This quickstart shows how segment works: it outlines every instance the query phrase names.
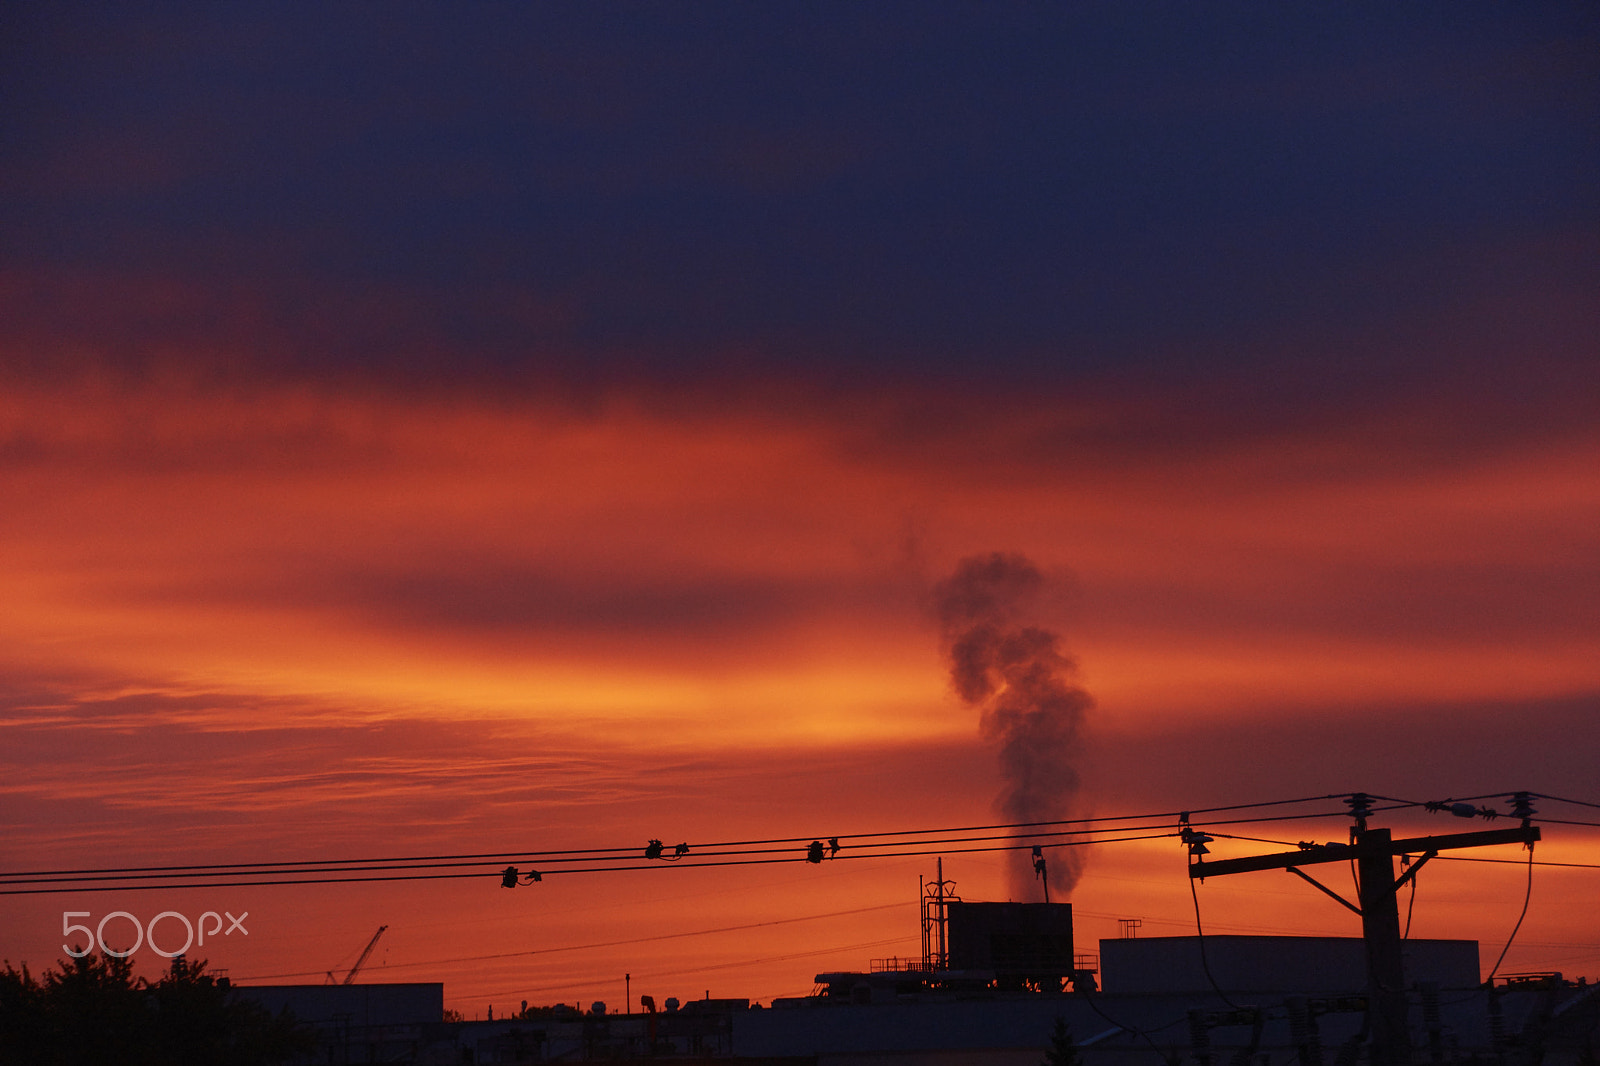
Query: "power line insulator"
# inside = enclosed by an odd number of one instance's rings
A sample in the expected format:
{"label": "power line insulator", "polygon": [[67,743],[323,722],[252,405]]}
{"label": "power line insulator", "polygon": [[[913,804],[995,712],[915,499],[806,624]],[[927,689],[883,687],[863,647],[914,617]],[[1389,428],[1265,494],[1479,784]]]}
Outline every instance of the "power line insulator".
{"label": "power line insulator", "polygon": [[1204,846],[1215,838],[1210,835],[1186,826],[1181,830],[1180,837],[1183,843],[1188,846],[1190,855],[1198,857],[1209,853],[1209,849]]}
{"label": "power line insulator", "polygon": [[652,839],[648,842],[644,852],[645,859],[660,859],[663,853],[664,845],[660,839]]}
{"label": "power line insulator", "polygon": [[503,888],[513,888],[517,886],[519,882],[519,874],[517,868],[513,866],[507,866],[502,874],[502,881],[501,883]]}
{"label": "power line insulator", "polygon": [[1515,793],[1510,797],[1512,806],[1511,816],[1521,818],[1524,828],[1531,826],[1531,817],[1538,812],[1531,804],[1530,792],[1520,791]]}
{"label": "power line insulator", "polygon": [[1350,809],[1350,814],[1356,821],[1357,828],[1364,831],[1367,827],[1367,820],[1373,804],[1372,798],[1362,791],[1352,794],[1343,801]]}
{"label": "power line insulator", "polygon": [[809,846],[807,851],[806,860],[811,863],[822,863],[824,856],[824,844],[819,840],[813,840]]}

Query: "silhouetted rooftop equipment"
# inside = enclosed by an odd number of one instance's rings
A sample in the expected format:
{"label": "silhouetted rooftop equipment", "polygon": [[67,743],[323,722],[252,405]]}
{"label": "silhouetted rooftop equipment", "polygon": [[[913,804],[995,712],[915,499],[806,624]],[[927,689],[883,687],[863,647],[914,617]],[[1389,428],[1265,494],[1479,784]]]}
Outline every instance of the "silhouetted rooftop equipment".
{"label": "silhouetted rooftop equipment", "polygon": [[1074,973],[1072,909],[1068,903],[1004,903],[948,902],[949,970],[992,971],[1000,987],[1058,990]]}
{"label": "silhouetted rooftop equipment", "polygon": [[920,899],[922,950],[921,968],[925,971],[949,969],[947,931],[947,905],[961,899],[952,891],[956,882],[943,878],[942,857],[937,860],[937,879],[932,883],[921,883]]}

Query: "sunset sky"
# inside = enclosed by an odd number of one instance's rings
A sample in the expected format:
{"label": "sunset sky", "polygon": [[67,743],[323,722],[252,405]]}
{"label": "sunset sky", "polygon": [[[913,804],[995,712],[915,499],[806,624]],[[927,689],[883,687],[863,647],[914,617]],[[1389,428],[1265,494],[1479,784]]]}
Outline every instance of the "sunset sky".
{"label": "sunset sky", "polygon": [[[1026,556],[1044,577],[1030,620],[1057,633],[1093,703],[1074,754],[1077,817],[1163,812],[1363,790],[1418,801],[1526,790],[1600,803],[1600,10],[1574,4],[759,4],[8,6],[0,16],[0,864],[5,871],[490,852],[827,835],[990,824],[1001,783],[993,745],[951,687],[934,598],[961,560],[1000,551]],[[508,893],[495,880],[0,896],[0,957],[41,970],[62,954],[61,912],[250,911],[249,932],[202,954],[237,978],[321,981],[386,924],[370,980],[443,980],[452,1008],[622,999],[626,971],[636,998],[806,994],[814,973],[917,952],[918,858],[564,876]],[[1074,894],[1080,952],[1137,916],[1149,935],[1195,931],[1181,846],[1162,840],[1089,848]],[[1600,868],[1536,867],[1528,916],[1502,968],[1600,975]],[[1441,861],[1419,877],[1412,935],[1478,938],[1487,971],[1523,905],[1523,866]],[[1209,931],[1360,934],[1351,916],[1302,885],[1266,873],[1208,881],[1199,892]],[[1540,802],[1546,825],[1540,860],[1600,864],[1600,810]],[[972,853],[945,861],[966,899],[1007,898],[1002,856]],[[1342,839],[1348,818],[1237,830],[1266,839]],[[1410,813],[1385,824],[1443,833],[1473,826]]]}

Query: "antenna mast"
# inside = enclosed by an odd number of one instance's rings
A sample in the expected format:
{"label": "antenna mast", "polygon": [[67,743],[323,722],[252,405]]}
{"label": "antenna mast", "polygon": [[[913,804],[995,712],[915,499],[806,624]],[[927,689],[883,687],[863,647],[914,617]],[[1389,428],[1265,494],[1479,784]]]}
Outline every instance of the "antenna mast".
{"label": "antenna mast", "polygon": [[942,855],[937,861],[937,881],[930,883],[923,882],[921,896],[922,970],[927,971],[949,969],[949,954],[947,936],[947,904],[961,901],[951,890],[956,882],[943,878]]}

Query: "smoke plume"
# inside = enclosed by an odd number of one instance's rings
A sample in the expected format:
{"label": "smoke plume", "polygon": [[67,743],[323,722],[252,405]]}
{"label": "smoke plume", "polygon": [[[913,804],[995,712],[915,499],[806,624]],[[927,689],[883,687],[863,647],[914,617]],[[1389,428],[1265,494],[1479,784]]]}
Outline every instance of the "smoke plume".
{"label": "smoke plume", "polygon": [[[981,709],[980,730],[985,739],[997,745],[1003,785],[995,806],[1007,824],[1071,818],[1080,783],[1074,764],[1084,717],[1094,704],[1088,693],[1072,682],[1077,664],[1061,650],[1057,634],[1027,622],[1046,583],[1040,571],[1021,554],[995,553],[961,559],[953,574],[935,587],[935,605],[954,690],[966,704]],[[1065,900],[1080,875],[1080,848],[1058,848],[1046,852],[1051,900]],[[1012,850],[1007,874],[1013,900],[1036,901],[1044,896],[1028,850]]]}

